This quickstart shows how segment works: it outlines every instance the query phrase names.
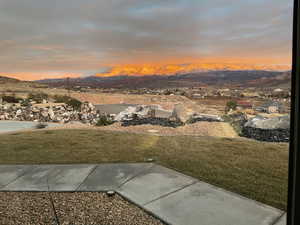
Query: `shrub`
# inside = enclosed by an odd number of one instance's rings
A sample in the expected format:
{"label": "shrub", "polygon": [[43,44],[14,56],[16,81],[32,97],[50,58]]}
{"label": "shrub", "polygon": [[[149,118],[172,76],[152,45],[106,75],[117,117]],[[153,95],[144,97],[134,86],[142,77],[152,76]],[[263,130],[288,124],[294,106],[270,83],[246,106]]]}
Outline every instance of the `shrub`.
{"label": "shrub", "polygon": [[106,116],[102,115],[102,117],[101,115],[98,121],[97,120],[96,126],[106,126],[110,125],[114,123],[115,122]]}
{"label": "shrub", "polygon": [[71,106],[75,109],[80,109],[82,102],[74,98],[69,98],[69,100],[65,103],[70,106]]}
{"label": "shrub", "polygon": [[226,114],[228,112],[232,109],[232,110],[236,110],[237,106],[237,102],[235,101],[228,101],[226,104],[225,110]]}
{"label": "shrub", "polygon": [[22,98],[20,98],[13,96],[4,95],[3,97],[2,95],[2,99],[4,102],[11,103],[19,103],[20,100],[21,102]]}
{"label": "shrub", "polygon": [[74,98],[64,95],[55,95],[53,96],[55,103],[64,103],[68,105],[73,107],[75,109],[80,109],[80,108],[82,104],[82,102]]}
{"label": "shrub", "polygon": [[48,94],[41,92],[37,92],[39,93],[29,93],[27,99],[29,99],[38,103],[42,103],[43,99],[47,100],[49,96],[48,95]]}
{"label": "shrub", "polygon": [[67,103],[70,98],[71,97],[69,97],[65,95],[54,95],[53,98],[55,103]]}
{"label": "shrub", "polygon": [[30,104],[30,100],[28,99],[26,99],[21,102],[21,106],[25,106],[24,107],[32,105]]}

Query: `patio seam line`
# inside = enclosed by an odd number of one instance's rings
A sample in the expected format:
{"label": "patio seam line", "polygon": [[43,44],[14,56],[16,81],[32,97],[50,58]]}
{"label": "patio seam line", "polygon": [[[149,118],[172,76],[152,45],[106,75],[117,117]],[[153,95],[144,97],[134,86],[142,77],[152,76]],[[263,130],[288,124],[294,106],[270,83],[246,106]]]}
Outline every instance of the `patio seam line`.
{"label": "patio seam line", "polygon": [[125,181],[115,188],[115,190],[119,189],[124,185],[130,181],[134,179],[142,174],[147,171],[153,168],[156,164],[153,163],[148,169],[145,165],[146,168],[141,169],[141,171],[137,173],[137,174],[130,178]]}
{"label": "patio seam line", "polygon": [[51,174],[55,171],[56,165],[55,167],[50,169],[50,170],[47,174],[47,181],[48,191],[50,192],[51,191],[50,188],[51,190],[49,183],[49,177],[51,180],[51,177],[53,177],[59,174],[60,174],[61,171],[57,171],[55,174]]}
{"label": "patio seam line", "polygon": [[81,186],[87,179],[96,169],[97,167],[98,169],[99,164],[94,164],[94,166],[89,173],[83,180],[74,190],[75,191],[77,191]]}
{"label": "patio seam line", "polygon": [[[33,168],[29,168],[31,169],[26,170],[14,179],[8,183],[4,185],[0,186],[0,190],[4,188],[13,183],[23,176]],[[38,166],[33,165],[29,165],[32,167],[36,167],[36,168],[40,166],[36,165]],[[33,169],[34,171],[34,168]]]}
{"label": "patio seam line", "polygon": [[145,206],[158,200],[166,197],[170,195],[180,191],[197,183],[199,182],[197,181],[193,181],[193,182],[182,187],[173,191],[169,192],[158,197],[143,204],[143,206]]}
{"label": "patio seam line", "polygon": [[279,222],[282,217],[285,217],[283,216],[287,213],[285,212],[283,212],[278,218],[274,219],[274,221],[269,225],[275,225]]}

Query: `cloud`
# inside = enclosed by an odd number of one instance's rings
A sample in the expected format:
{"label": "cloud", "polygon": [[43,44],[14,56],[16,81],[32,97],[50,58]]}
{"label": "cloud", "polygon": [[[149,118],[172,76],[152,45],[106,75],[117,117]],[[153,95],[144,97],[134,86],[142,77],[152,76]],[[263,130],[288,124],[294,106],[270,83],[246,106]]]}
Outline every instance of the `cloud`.
{"label": "cloud", "polygon": [[150,0],[112,0],[108,1],[84,0],[50,0],[28,0],[24,1],[12,0],[1,0],[0,5],[0,64],[1,72],[11,73],[15,72],[60,71],[64,72],[83,73],[87,71],[97,71],[108,66],[124,64],[154,63],[188,63],[193,60],[200,61],[205,59],[220,60],[228,58],[246,60],[289,63],[291,57],[292,23],[292,0]]}

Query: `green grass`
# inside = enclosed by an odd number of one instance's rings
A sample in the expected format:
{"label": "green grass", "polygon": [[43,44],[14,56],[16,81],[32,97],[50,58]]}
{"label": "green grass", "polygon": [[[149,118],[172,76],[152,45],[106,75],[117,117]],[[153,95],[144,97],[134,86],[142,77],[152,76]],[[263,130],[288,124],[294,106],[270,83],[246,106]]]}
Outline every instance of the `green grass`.
{"label": "green grass", "polygon": [[117,132],[108,132],[96,130],[50,130],[0,135],[0,163],[19,164],[44,163],[95,163],[118,162],[142,162],[148,158],[153,158],[160,164],[177,170],[207,182],[281,209],[285,209],[287,200],[288,156],[288,144],[268,143],[254,141],[243,139],[237,139],[187,136],[165,137],[151,135],[133,134]]}

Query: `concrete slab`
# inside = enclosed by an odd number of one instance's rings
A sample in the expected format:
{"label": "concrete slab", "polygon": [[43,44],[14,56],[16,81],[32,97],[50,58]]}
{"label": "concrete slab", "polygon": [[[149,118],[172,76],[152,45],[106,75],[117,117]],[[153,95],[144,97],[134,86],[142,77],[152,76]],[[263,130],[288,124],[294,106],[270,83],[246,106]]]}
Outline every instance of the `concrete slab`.
{"label": "concrete slab", "polygon": [[97,165],[82,165],[78,164],[80,165],[58,165],[54,166],[48,176],[49,190],[52,191],[75,191],[79,186],[86,178],[92,171],[96,166]]}
{"label": "concrete slab", "polygon": [[287,223],[287,214],[286,213],[273,225],[286,225]]}
{"label": "concrete slab", "polygon": [[182,225],[271,225],[283,212],[279,210],[243,197],[238,195],[202,182],[199,182],[172,194],[146,205],[145,208],[157,215],[157,216],[171,224]]}
{"label": "concrete slab", "polygon": [[143,205],[151,201],[169,193],[175,191],[193,183],[197,181],[195,179],[176,172],[167,168],[161,166],[155,165],[155,166],[126,183],[120,187],[117,191],[124,196],[134,202],[140,205]]}
{"label": "concrete slab", "polygon": [[25,174],[3,188],[0,190],[17,191],[47,191],[48,189],[47,180],[48,174],[53,166],[49,165],[45,165],[41,166],[42,165],[35,165],[37,166],[32,166],[32,168],[28,171]]}
{"label": "concrete slab", "polygon": [[97,191],[102,190],[100,191],[114,190],[122,184],[145,170],[150,168],[154,164],[148,163],[133,163],[129,164],[123,163],[118,164],[102,164],[97,166],[97,167],[87,178],[80,186],[78,189],[80,191]]}
{"label": "concrete slab", "polygon": [[[0,133],[15,132],[27,129],[35,129],[35,128],[38,123],[39,122],[23,121],[15,121],[3,120],[1,121],[0,122]],[[52,127],[61,126],[61,124],[57,123],[47,123],[48,127]]]}
{"label": "concrete slab", "polygon": [[0,165],[0,188],[2,188],[15,180],[22,175],[34,167],[30,166],[31,165]]}

